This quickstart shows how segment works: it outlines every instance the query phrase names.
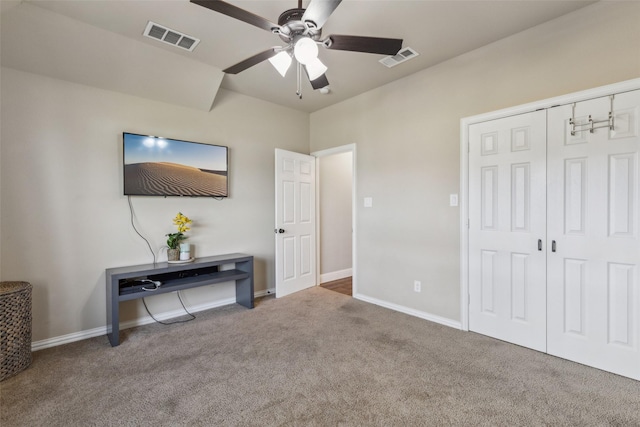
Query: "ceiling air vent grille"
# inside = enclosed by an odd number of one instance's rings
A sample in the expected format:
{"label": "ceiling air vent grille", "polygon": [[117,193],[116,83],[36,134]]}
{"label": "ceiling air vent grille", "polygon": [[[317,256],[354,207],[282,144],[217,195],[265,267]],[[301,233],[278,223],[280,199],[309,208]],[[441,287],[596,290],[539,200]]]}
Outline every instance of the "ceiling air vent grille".
{"label": "ceiling air vent grille", "polygon": [[413,48],[408,47],[406,48],[402,48],[396,55],[383,58],[379,61],[381,63],[387,67],[390,68],[414,58],[419,55]]}
{"label": "ceiling air vent grille", "polygon": [[156,23],[149,21],[143,34],[145,36],[189,51],[193,51],[200,41],[199,39],[174,30]]}

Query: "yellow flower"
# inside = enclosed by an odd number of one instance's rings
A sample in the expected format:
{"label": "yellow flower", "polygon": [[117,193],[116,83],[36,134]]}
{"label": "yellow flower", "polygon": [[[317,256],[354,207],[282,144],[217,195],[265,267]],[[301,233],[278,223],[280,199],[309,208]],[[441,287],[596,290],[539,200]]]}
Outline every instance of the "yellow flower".
{"label": "yellow flower", "polygon": [[173,220],[174,225],[176,225],[178,229],[178,231],[182,233],[187,231],[191,228],[187,225],[192,223],[192,220],[180,212],[179,212]]}
{"label": "yellow flower", "polygon": [[167,246],[172,249],[176,249],[181,241],[188,238],[183,233],[190,230],[189,224],[193,221],[186,216],[179,212],[173,220],[173,224],[177,226],[178,232],[176,233],[170,233],[166,235],[168,237],[167,242]]}

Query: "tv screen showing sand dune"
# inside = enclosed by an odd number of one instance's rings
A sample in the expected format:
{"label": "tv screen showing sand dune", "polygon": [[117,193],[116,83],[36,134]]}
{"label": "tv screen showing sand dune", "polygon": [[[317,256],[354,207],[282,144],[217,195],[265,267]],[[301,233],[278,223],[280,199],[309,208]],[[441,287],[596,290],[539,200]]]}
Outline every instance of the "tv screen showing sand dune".
{"label": "tv screen showing sand dune", "polygon": [[227,197],[228,193],[227,147],[190,142],[156,137],[124,133],[124,195],[162,196],[182,196]]}

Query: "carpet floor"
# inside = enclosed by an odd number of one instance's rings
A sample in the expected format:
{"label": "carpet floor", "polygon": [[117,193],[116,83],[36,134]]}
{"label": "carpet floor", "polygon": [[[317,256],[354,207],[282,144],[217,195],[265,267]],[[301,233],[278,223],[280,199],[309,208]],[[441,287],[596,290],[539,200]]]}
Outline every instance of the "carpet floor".
{"label": "carpet floor", "polygon": [[258,300],[253,310],[233,305],[198,313],[195,321],[167,326],[152,324],[125,330],[121,346],[111,348],[105,336],[35,352],[30,368],[0,383],[0,426],[212,426],[227,425],[260,426],[403,425],[544,426],[549,425],[640,426],[640,382],[611,374],[473,333],[464,332],[369,304],[329,290],[316,287],[277,300],[271,297]]}

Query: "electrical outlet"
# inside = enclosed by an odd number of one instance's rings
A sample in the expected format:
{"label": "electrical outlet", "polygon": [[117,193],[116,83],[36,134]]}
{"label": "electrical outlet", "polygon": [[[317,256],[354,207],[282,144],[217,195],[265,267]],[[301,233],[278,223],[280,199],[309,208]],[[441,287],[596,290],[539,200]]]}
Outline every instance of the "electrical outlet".
{"label": "electrical outlet", "polygon": [[414,283],[414,291],[419,293],[420,291],[421,293],[421,282],[417,280],[415,280]]}

